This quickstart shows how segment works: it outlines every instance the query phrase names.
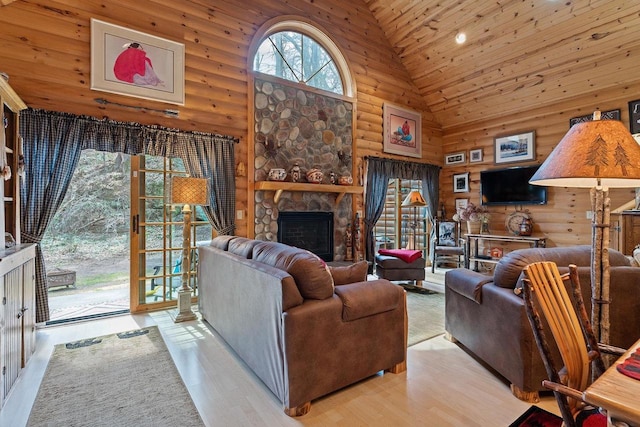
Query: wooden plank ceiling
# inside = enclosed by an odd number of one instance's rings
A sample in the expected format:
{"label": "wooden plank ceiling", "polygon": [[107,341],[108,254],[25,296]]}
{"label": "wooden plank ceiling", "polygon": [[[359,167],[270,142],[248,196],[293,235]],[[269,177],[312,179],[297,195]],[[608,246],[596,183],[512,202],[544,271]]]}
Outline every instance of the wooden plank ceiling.
{"label": "wooden plank ceiling", "polygon": [[[640,77],[640,2],[636,0],[500,0],[496,1],[428,0],[363,0],[368,6],[444,130],[493,118],[505,117],[527,109],[558,105],[565,99],[592,94],[638,81]],[[467,43],[456,45],[455,37],[458,32],[466,33]]]}

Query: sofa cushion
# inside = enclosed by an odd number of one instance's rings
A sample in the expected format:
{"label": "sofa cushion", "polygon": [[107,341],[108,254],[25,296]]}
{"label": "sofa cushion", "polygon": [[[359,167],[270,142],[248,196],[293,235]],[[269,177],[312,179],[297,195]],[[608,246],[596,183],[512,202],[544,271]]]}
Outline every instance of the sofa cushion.
{"label": "sofa cushion", "polygon": [[229,242],[237,237],[238,236],[228,235],[220,235],[215,237],[215,238],[211,240],[210,245],[219,249],[226,251],[228,248]]}
{"label": "sofa cushion", "polygon": [[488,283],[493,281],[492,277],[471,270],[459,268],[447,271],[445,274],[445,283],[447,288],[456,293],[466,298],[479,304],[482,303],[482,287]]}
{"label": "sofa cushion", "polygon": [[[559,267],[574,264],[578,266],[589,266],[591,262],[591,246],[587,245],[547,248],[531,248],[515,250],[505,255],[498,263],[495,270],[494,281],[497,286],[506,288],[515,289],[516,285],[524,267],[533,262],[548,261],[555,262]],[[611,266],[629,265],[629,261],[623,254],[610,248],[609,253],[609,260]]]}
{"label": "sofa cushion", "polygon": [[384,312],[394,310],[400,302],[400,296],[402,293],[398,291],[398,285],[394,285],[383,279],[373,281],[353,283],[348,285],[340,286],[335,289],[335,293],[339,296],[343,304],[342,319],[347,322],[352,321]]}
{"label": "sofa cushion", "polygon": [[368,261],[362,261],[346,266],[329,266],[329,270],[336,286],[341,285],[358,282],[366,281],[368,269]]}
{"label": "sofa cushion", "polygon": [[238,237],[228,242],[228,251],[244,258],[250,259],[252,257],[253,249],[255,245],[261,242],[260,240],[256,240],[250,239],[243,237]]}
{"label": "sofa cushion", "polygon": [[326,263],[316,255],[306,250],[275,242],[260,242],[255,245],[253,249],[253,259],[260,262],[276,267],[288,272],[294,279],[301,295],[306,299],[316,299],[320,300],[328,298],[332,296],[334,292],[333,280]]}

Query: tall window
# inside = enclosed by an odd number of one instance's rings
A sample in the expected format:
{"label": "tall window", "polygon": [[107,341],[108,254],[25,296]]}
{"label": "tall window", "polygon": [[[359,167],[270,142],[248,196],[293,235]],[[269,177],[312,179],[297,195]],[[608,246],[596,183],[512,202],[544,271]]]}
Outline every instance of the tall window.
{"label": "tall window", "polygon": [[[414,217],[414,208],[404,207],[400,206],[411,190],[422,190],[420,180],[409,180],[391,179],[388,184],[384,210],[374,229],[376,241],[376,253],[379,248],[395,249],[402,248],[406,248],[412,232],[412,224]],[[428,248],[429,239],[428,238],[426,222],[426,208],[416,208],[416,249],[424,251],[425,256],[429,253]]]}
{"label": "tall window", "polygon": [[291,20],[286,20],[265,26],[264,35],[260,39],[252,59],[254,71],[323,90],[340,95],[354,96],[351,77],[346,61],[336,44],[323,32],[314,26],[306,22]]}

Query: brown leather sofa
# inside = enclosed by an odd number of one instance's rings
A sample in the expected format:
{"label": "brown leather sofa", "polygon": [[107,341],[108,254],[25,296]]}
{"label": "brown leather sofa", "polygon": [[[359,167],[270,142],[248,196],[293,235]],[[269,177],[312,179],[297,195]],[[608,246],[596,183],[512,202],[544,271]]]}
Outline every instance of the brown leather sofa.
{"label": "brown leather sofa", "polygon": [[282,403],[287,414],[293,416],[303,415],[309,411],[312,400],[385,370],[397,373],[406,370],[406,336],[407,332],[405,292],[401,287],[383,279],[366,281],[368,264],[363,262],[346,267],[329,267],[318,257],[307,251],[282,244],[231,236],[219,236],[206,245],[198,247],[199,310],[202,316],[276,396]]}
{"label": "brown leather sofa", "polygon": [[[526,314],[523,299],[517,294],[521,284],[523,268],[530,263],[541,261],[554,261],[562,272],[566,272],[569,264],[576,264],[579,268],[579,276],[584,300],[589,312],[591,299],[590,278],[590,246],[575,246],[569,247],[520,249],[510,252],[499,261],[492,277],[467,269],[456,269],[448,271],[445,276],[445,295],[446,299],[445,326],[447,334],[509,382],[515,395],[523,400],[538,401],[538,391],[544,390],[540,383],[546,378],[546,372],[529,323]],[[610,344],[626,348],[635,342],[640,336],[640,268],[631,266],[629,260],[618,251],[609,250],[611,299],[610,314]]]}

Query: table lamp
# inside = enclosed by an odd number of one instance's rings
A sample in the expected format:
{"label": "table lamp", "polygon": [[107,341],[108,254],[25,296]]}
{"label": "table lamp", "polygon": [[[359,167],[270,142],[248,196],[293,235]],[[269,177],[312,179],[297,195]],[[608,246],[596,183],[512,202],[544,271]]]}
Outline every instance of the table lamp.
{"label": "table lamp", "polygon": [[427,206],[426,202],[419,190],[411,190],[410,192],[403,201],[401,205],[403,207],[413,207],[413,221],[409,225],[412,230],[412,235],[410,240],[407,245],[407,249],[415,249],[417,245],[416,244],[416,229],[418,224],[417,219],[417,208]]}
{"label": "table lamp", "polygon": [[608,188],[640,187],[640,147],[625,126],[618,120],[600,120],[600,113],[596,110],[592,121],[574,124],[529,181],[531,184],[558,187],[590,188],[592,212],[591,290],[592,298],[591,321],[597,341],[606,344],[609,340],[609,281],[609,259],[608,252],[610,225],[610,200],[608,194]]}
{"label": "table lamp", "polygon": [[176,323],[195,319],[196,315],[191,311],[191,303],[192,289],[189,284],[191,265],[191,209],[190,205],[209,205],[208,188],[208,180],[204,178],[180,177],[173,177],[171,181],[171,203],[176,204],[185,204],[182,210],[184,223],[183,226],[183,249],[181,267],[181,281],[182,285],[178,292],[178,313],[175,320]]}

